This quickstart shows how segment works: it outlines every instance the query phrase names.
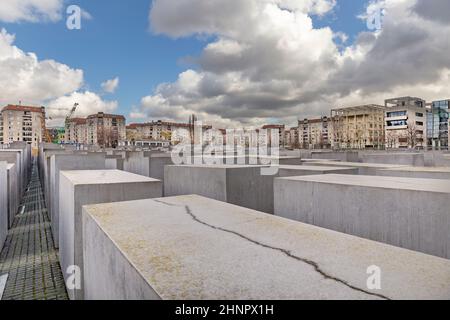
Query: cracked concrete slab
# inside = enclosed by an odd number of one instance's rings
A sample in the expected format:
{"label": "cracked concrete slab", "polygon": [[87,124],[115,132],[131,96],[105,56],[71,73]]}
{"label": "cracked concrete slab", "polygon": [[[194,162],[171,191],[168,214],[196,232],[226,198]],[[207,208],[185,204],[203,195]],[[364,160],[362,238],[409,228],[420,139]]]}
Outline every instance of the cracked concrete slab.
{"label": "cracked concrete slab", "polygon": [[[450,299],[450,261],[277,217],[252,210],[194,195],[177,197],[85,206],[83,210],[85,299],[299,299]],[[381,290],[369,289],[367,271],[370,266],[377,266],[381,271]]]}

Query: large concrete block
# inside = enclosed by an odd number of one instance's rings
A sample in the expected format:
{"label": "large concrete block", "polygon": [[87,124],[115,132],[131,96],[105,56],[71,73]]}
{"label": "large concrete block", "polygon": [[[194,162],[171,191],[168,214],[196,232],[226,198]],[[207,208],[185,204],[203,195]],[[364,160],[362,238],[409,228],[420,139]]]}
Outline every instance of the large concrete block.
{"label": "large concrete block", "polygon": [[[197,196],[184,196],[179,197],[95,205],[83,207],[85,299],[160,299],[189,300],[206,299],[210,300],[325,299],[450,299],[450,260],[443,259],[292,221]],[[381,271],[381,290],[368,289],[368,268],[376,265]]]}
{"label": "large concrete block", "polygon": [[124,159],[119,155],[107,155],[105,159],[106,170],[107,169],[113,169],[120,170],[124,170]]}
{"label": "large concrete block", "polygon": [[265,176],[261,175],[261,170],[262,166],[216,165],[205,165],[201,166],[191,165],[183,165],[179,166],[165,166],[164,191],[164,196],[171,196],[195,194],[218,200],[269,213],[273,213],[273,176]]}
{"label": "large concrete block", "polygon": [[291,219],[385,243],[450,259],[450,181],[442,180],[346,175],[322,175],[316,176],[281,178],[275,180],[274,194],[275,214],[279,216]]}
{"label": "large concrete block", "polygon": [[18,175],[16,169],[16,164],[7,164],[7,179],[8,201],[8,228],[11,228],[15,217],[17,213],[20,202],[19,192],[18,179]]}
{"label": "large concrete block", "polygon": [[56,247],[58,248],[59,244],[59,195],[59,185],[60,171],[77,170],[101,170],[105,169],[105,159],[104,155],[98,155],[94,154],[86,155],[62,154],[58,154],[56,155],[52,155],[50,159],[50,194],[52,194],[50,201],[50,206],[49,210],[50,214],[52,231]]}
{"label": "large concrete block", "polygon": [[340,161],[347,162],[359,162],[359,156],[358,152],[354,151],[340,151],[342,152],[334,151],[312,151],[311,154],[311,158],[314,159],[331,160],[336,159]]}
{"label": "large concrete block", "polygon": [[141,151],[133,151],[131,152],[127,152],[124,161],[124,171],[150,177],[150,157],[143,154],[145,153]]}
{"label": "large concrete block", "polygon": [[26,187],[24,177],[24,170],[22,161],[21,152],[19,151],[12,151],[8,149],[3,149],[1,150],[0,151],[0,161],[6,161],[6,162],[15,164],[16,166],[19,177],[19,182],[18,180],[19,188],[19,196],[21,196],[22,195],[25,188]]}
{"label": "large concrete block", "polygon": [[450,179],[450,167],[401,167],[403,168],[387,169],[383,169],[377,170],[377,176],[391,176],[411,178],[437,179]]}
{"label": "large concrete block", "polygon": [[367,163],[390,164],[400,165],[417,166],[425,166],[425,158],[423,153],[403,153],[398,152],[394,153],[369,153],[361,155],[362,162]]}
{"label": "large concrete block", "polygon": [[281,165],[278,172],[277,177],[283,177],[300,176],[311,175],[334,174],[358,174],[358,169],[349,167],[337,167],[315,166],[309,166],[305,165],[295,166]]}
{"label": "large concrete block", "polygon": [[313,162],[308,162],[308,165],[316,166],[349,167],[358,168],[358,174],[363,175],[377,175],[378,170],[383,169],[393,169],[397,168],[406,167],[401,165],[385,164],[366,163],[350,162],[346,162],[338,161],[340,162],[326,161],[317,161]]}
{"label": "large concrete block", "polygon": [[164,167],[167,165],[172,165],[174,164],[172,160],[171,155],[170,153],[156,153],[150,155],[150,174],[149,176],[153,178],[158,179],[164,182]]}
{"label": "large concrete block", "polygon": [[3,246],[7,236],[8,230],[8,190],[7,185],[8,187],[7,180],[7,162],[3,161],[0,161],[0,252]]}
{"label": "large concrete block", "polygon": [[[78,171],[60,171],[60,177],[59,200],[60,204],[59,235],[59,253],[60,261],[64,276],[66,280],[70,276],[65,271],[71,266],[77,266],[83,271],[83,249],[81,209],[83,205],[90,204],[105,203],[152,198],[157,198],[162,196],[162,183],[158,180],[122,171],[118,170],[94,170],[86,171],[80,170]],[[68,288],[69,298],[78,300],[83,299],[83,288],[77,290]]]}
{"label": "large concrete block", "polygon": [[51,199],[52,195],[50,191],[50,182],[52,174],[51,171],[51,157],[54,155],[66,154],[67,155],[73,154],[72,152],[63,150],[49,150],[44,153],[43,159],[43,164],[41,169],[40,167],[40,174],[41,184],[44,191],[44,200],[45,198],[47,208],[50,210],[51,204]]}

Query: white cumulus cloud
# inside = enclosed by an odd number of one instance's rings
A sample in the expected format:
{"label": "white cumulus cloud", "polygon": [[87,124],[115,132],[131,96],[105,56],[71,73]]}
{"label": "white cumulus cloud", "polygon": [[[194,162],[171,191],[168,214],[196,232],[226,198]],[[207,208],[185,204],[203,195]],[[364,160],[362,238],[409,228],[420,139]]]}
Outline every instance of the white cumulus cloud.
{"label": "white cumulus cloud", "polygon": [[51,21],[53,22],[61,19],[61,14],[64,1],[62,0],[1,0],[0,9],[0,21],[6,22],[8,23],[25,21],[28,22]]}
{"label": "white cumulus cloud", "polygon": [[[145,113],[149,118],[187,119],[188,114],[195,113],[205,120],[219,125],[240,122],[247,126],[261,124],[275,119],[292,125],[300,118],[324,114],[329,116],[330,108],[354,104],[382,103],[385,98],[402,95],[419,95],[426,99],[444,99],[450,97],[450,88],[448,77],[450,66],[450,26],[443,17],[438,20],[429,19],[435,13],[427,8],[427,0],[381,0],[369,2],[368,6],[383,6],[385,13],[382,30],[378,32],[366,31],[361,32],[354,43],[348,44],[347,36],[341,32],[328,27],[318,28],[313,25],[312,15],[323,15],[333,10],[337,1],[251,0],[154,0],[150,12],[150,24],[153,32],[175,38],[200,35],[209,35],[209,41],[199,56],[195,58],[196,68],[181,73],[176,81],[162,84],[142,99],[139,114]],[[444,9],[446,0],[432,0]]]}
{"label": "white cumulus cloud", "polygon": [[112,79],[106,81],[101,84],[102,89],[106,92],[109,93],[114,93],[118,87],[119,85],[119,77],[114,77],[116,78]]}

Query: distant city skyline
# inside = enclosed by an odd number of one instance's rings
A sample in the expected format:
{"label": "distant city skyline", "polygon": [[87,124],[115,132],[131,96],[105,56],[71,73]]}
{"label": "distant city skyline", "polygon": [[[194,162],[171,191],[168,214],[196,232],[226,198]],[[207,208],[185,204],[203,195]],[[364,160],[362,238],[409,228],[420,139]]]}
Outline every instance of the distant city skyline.
{"label": "distant city skyline", "polygon": [[[0,104],[45,105],[52,120],[49,125],[62,125],[66,111],[57,109],[69,109],[76,101],[81,105],[75,116],[86,116],[100,111],[125,115],[128,123],[161,120],[185,122],[193,112],[204,122],[218,127],[259,126],[270,123],[281,123],[294,127],[299,119],[329,114],[331,108],[365,104],[383,104],[384,99],[402,96],[417,96],[429,101],[450,98],[450,62],[448,37],[450,33],[450,2],[446,0],[383,0],[379,1],[309,0],[186,0],[92,1],[82,0],[71,3],[62,0],[32,1],[21,7],[17,1],[3,0],[0,9],[0,72],[8,76],[0,80]],[[69,30],[66,25],[68,16],[66,10],[69,5],[78,5],[82,10],[80,30]],[[371,27],[367,20],[382,18],[380,31]]]}

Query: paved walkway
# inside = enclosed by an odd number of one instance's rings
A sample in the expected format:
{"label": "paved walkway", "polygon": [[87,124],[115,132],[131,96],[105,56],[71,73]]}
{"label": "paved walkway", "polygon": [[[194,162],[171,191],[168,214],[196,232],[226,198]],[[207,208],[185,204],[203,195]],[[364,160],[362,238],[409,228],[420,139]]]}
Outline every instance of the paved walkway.
{"label": "paved walkway", "polygon": [[39,300],[68,299],[58,259],[58,253],[54,246],[49,219],[40,182],[36,163],[33,166],[31,179],[19,209],[19,213],[14,220],[13,226],[9,232],[5,245],[0,255],[0,276],[8,274],[6,285],[3,295],[2,300]]}

